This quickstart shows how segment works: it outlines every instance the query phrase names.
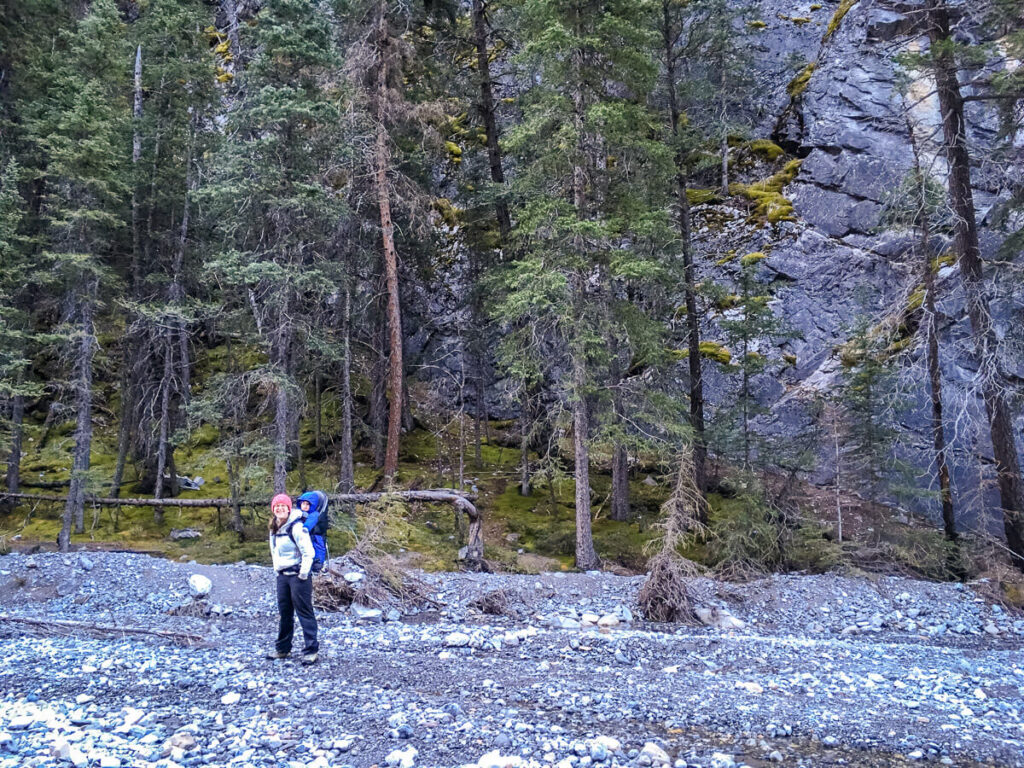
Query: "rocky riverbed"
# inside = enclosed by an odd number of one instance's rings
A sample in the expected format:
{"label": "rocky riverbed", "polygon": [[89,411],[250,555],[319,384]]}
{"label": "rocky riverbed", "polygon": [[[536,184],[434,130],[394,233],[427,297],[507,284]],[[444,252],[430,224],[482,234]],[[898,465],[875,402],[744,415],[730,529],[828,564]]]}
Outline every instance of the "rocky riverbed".
{"label": "rocky riverbed", "polygon": [[[560,768],[647,766],[870,766],[932,764],[1024,766],[1024,619],[987,599],[986,585],[935,584],[894,578],[870,580],[833,576],[776,576],[747,586],[697,579],[691,590],[713,626],[695,628],[647,624],[637,615],[634,600],[643,578],[594,573],[528,575],[420,574],[436,604],[417,611],[321,613],[322,662],[310,671],[297,661],[264,662],[277,622],[270,569],[254,565],[202,566],[121,552],[0,556],[0,638],[6,663],[0,669],[0,768],[43,766],[382,766],[556,766]],[[168,637],[36,627],[12,619],[59,620],[196,635],[202,640],[185,647]],[[201,611],[169,612],[209,588]],[[501,616],[481,612],[481,596],[499,596]]]}

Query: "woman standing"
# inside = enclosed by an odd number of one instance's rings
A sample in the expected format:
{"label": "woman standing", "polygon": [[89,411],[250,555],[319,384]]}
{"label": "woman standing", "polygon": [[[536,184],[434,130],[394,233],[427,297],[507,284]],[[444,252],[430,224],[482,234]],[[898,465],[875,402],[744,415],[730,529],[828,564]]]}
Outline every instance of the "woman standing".
{"label": "woman standing", "polygon": [[304,638],[302,664],[316,663],[318,655],[317,625],[312,604],[312,583],[309,577],[314,557],[314,551],[308,531],[303,526],[303,513],[297,509],[293,509],[290,497],[285,494],[277,494],[271,501],[272,516],[269,525],[269,539],[274,569],[277,574],[277,602],[280,616],[279,631],[274,652],[266,654],[268,659],[282,659],[287,657],[291,650],[294,631],[294,613],[298,614]]}

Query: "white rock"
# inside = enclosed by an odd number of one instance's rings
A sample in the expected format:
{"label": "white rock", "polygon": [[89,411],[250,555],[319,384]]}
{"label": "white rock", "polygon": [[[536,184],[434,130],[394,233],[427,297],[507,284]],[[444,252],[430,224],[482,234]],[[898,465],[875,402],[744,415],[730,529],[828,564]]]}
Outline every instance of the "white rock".
{"label": "white rock", "polygon": [[477,768],[518,768],[524,765],[522,758],[517,756],[502,756],[499,750],[494,750],[483,755],[476,763]]}
{"label": "white rock", "polygon": [[919,760],[923,759],[924,755],[923,751],[920,749],[916,749],[907,754],[907,757],[912,760]]}
{"label": "white rock", "polygon": [[732,755],[720,752],[714,752],[710,759],[710,768],[733,768],[736,764]]}
{"label": "white rock", "polygon": [[356,572],[350,572],[344,574],[344,578],[347,583],[353,584],[358,582],[364,579],[364,574]]}
{"label": "white rock", "polygon": [[699,620],[706,625],[715,627],[722,630],[735,630],[745,628],[745,623],[741,620],[731,615],[726,609],[714,607],[697,606],[694,610]]}
{"label": "white rock", "polygon": [[650,758],[652,765],[669,765],[671,761],[669,755],[660,747],[652,742],[647,742],[641,750],[641,755],[646,755]]}
{"label": "white rock", "polygon": [[120,768],[121,764],[121,760],[118,758],[111,755],[102,755],[99,761],[100,768]]}
{"label": "white rock", "polygon": [[618,626],[620,622],[619,618],[612,614],[607,614],[598,621],[598,626],[608,628]]}
{"label": "white rock", "polygon": [[190,593],[193,598],[199,598],[204,597],[209,594],[212,588],[212,583],[209,578],[201,574],[193,574],[189,577],[188,582]]}
{"label": "white rock", "polygon": [[70,759],[71,746],[65,739],[59,739],[51,746],[51,755],[54,757],[62,760],[66,760]]}
{"label": "white rock", "polygon": [[591,740],[588,744],[592,745],[599,744],[604,746],[608,751],[613,753],[619,751],[621,748],[621,743],[616,738],[600,735]]}
{"label": "white rock", "polygon": [[550,618],[550,627],[557,629],[578,629],[581,627],[581,623],[574,619],[557,615]]}
{"label": "white rock", "polygon": [[447,647],[463,647],[469,644],[470,640],[469,636],[467,634],[460,632],[453,632],[444,637],[444,645]]}
{"label": "white rock", "polygon": [[89,760],[83,752],[73,747],[70,751],[68,758],[75,767],[76,768],[82,768],[88,764]]}
{"label": "white rock", "polygon": [[241,699],[241,695],[237,692],[229,692],[221,697],[221,701],[223,705],[228,706],[238,703]]}
{"label": "white rock", "polygon": [[990,620],[984,627],[984,631],[992,636],[996,636],[1000,634],[999,628]]}
{"label": "white rock", "polygon": [[584,612],[581,617],[581,623],[584,625],[592,625],[596,624],[600,621],[600,617],[596,614],[588,612]]}
{"label": "white rock", "polygon": [[379,622],[382,620],[383,614],[380,609],[375,609],[360,605],[356,603],[352,603],[350,607],[350,611],[357,621]]}
{"label": "white rock", "polygon": [[753,682],[737,681],[734,686],[734,688],[744,690],[751,694],[757,695],[763,693],[763,688],[760,684]]}
{"label": "white rock", "polygon": [[389,766],[400,768],[412,768],[415,763],[415,759],[418,754],[418,749],[410,745],[401,750],[394,750],[385,757],[385,763]]}

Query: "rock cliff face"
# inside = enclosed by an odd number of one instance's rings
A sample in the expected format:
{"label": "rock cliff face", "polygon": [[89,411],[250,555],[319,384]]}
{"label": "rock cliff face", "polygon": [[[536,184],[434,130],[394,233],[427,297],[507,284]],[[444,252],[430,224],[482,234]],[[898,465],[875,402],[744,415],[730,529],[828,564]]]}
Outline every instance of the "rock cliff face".
{"label": "rock cliff face", "polygon": [[[751,119],[754,137],[770,138],[803,162],[796,177],[781,192],[794,204],[796,221],[758,225],[733,202],[695,208],[695,224],[704,277],[726,283],[735,278],[739,260],[718,265],[724,252],[765,251],[758,278],[771,288],[775,313],[796,333],[773,356],[790,358],[758,378],[759,399],[772,410],[760,429],[791,438],[814,433],[811,403],[835,387],[841,366],[837,353],[868,292],[878,318],[904,307],[919,284],[920,268],[909,252],[914,240],[909,233],[878,228],[887,196],[897,188],[912,164],[907,115],[913,125],[925,168],[944,184],[945,163],[940,150],[941,126],[930,81],[912,80],[905,102],[899,91],[896,54],[927,45],[915,25],[922,5],[912,0],[822,0],[820,5],[762,0],[759,13],[764,27],[751,37],[759,110]],[[991,490],[991,452],[982,402],[972,389],[976,369],[957,266],[950,262],[938,274],[942,360],[955,500],[964,524],[992,527],[997,520],[997,497]],[[928,399],[922,340],[919,334],[910,339],[901,364],[907,403],[892,415],[903,436],[898,452],[920,469],[920,488],[932,488]],[[1005,341],[1005,366],[1011,377],[1024,378],[1024,355],[1014,352],[1024,296],[1001,268],[987,264],[998,331]],[[994,216],[1009,195],[1004,185],[1023,171],[996,174],[979,164],[974,189],[985,260],[995,260],[1007,235]],[[452,298],[449,307],[432,306],[415,341],[417,351],[428,356],[452,347],[453,322],[462,323],[458,285],[425,293]],[[969,103],[970,144],[976,157],[984,156],[996,137],[998,114],[990,102]],[[819,467],[808,475],[817,484],[832,481],[835,464],[831,438],[818,440]],[[708,393],[712,406],[728,402],[734,385],[727,375],[710,370]],[[487,401],[492,417],[509,415],[515,410],[502,396],[502,381],[489,385]],[[922,494],[917,509],[937,516],[937,504]],[[965,17],[959,34],[977,37],[982,32]],[[705,334],[716,339],[716,314],[709,314]],[[948,243],[940,236],[935,244],[938,256]]]}

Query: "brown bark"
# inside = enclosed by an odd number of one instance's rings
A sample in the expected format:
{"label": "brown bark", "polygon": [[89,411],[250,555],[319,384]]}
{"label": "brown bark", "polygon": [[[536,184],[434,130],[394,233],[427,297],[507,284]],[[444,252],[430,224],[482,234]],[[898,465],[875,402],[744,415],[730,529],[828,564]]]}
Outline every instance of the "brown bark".
{"label": "brown bark", "polygon": [[[631,518],[630,499],[628,454],[623,444],[617,440],[613,443],[612,460],[611,519],[618,521],[625,521]],[[620,348],[612,361],[611,379],[613,416],[617,425],[622,427],[624,414],[621,390],[623,369],[628,365],[628,358],[624,354],[625,350]]]}
{"label": "brown bark", "polygon": [[913,154],[915,179],[920,185],[919,197],[915,200],[917,225],[921,232],[921,257],[923,273],[926,344],[926,359],[930,388],[931,416],[934,456],[939,481],[942,516],[945,535],[952,543],[958,540],[951,489],[950,474],[946,458],[938,333],[938,321],[935,303],[935,278],[931,260],[930,223],[926,188],[913,126],[908,122],[908,134]]}
{"label": "brown bark", "polygon": [[394,242],[394,231],[388,182],[389,157],[386,123],[387,84],[388,76],[388,35],[387,2],[381,0],[378,9],[377,53],[376,132],[374,152],[375,181],[380,217],[386,282],[389,341],[388,395],[389,399],[388,429],[384,463],[384,475],[390,481],[398,470],[398,457],[402,420],[403,382],[403,353],[398,273],[398,258]]}
{"label": "brown bark", "polygon": [[594,547],[591,520],[591,501],[589,477],[589,416],[585,393],[585,374],[583,361],[574,360],[574,384],[573,423],[574,435],[576,534],[576,567],[582,570],[592,570],[600,567],[600,561]]}
{"label": "brown bark", "polygon": [[132,187],[131,213],[132,221],[132,260],[131,265],[132,271],[133,289],[137,292],[141,284],[141,255],[139,222],[138,167],[141,157],[142,146],[141,131],[141,122],[143,114],[142,61],[142,50],[139,44],[136,53],[134,72],[133,131],[132,164],[134,176]]}
{"label": "brown bark", "polygon": [[[164,480],[164,474],[167,468],[171,392],[173,376],[173,349],[170,339],[165,339],[164,346],[164,354],[160,402],[160,418],[158,432],[157,457],[156,473],[154,487],[154,497],[163,498]],[[164,515],[162,507],[157,506],[154,510],[154,521],[159,527],[164,521]]]}
{"label": "brown bark", "polygon": [[[482,0],[473,0],[472,11],[477,58],[480,93],[480,112],[484,124],[491,179],[495,184],[504,185],[505,180],[496,119],[493,92],[493,82],[490,74],[488,40],[488,29],[486,17],[486,3]],[[495,203],[496,215],[503,244],[507,242],[508,236],[511,230],[511,222],[507,203],[500,196]]]}
{"label": "brown bark", "polygon": [[7,459],[6,478],[6,487],[9,492],[17,493],[20,486],[20,465],[22,450],[24,407],[24,395],[16,395],[12,398],[11,407],[11,444]]}
{"label": "brown bark", "polygon": [[278,332],[278,339],[276,343],[273,358],[277,375],[282,378],[275,391],[275,415],[274,419],[275,453],[273,476],[273,486],[276,493],[285,493],[287,480],[288,458],[288,443],[290,422],[288,390],[286,383],[289,373],[286,330],[282,327]]}
{"label": "brown bark", "polygon": [[[701,499],[698,517],[701,523],[707,523],[706,485],[706,455],[702,362],[700,354],[700,319],[697,311],[695,274],[685,161],[680,150],[676,157],[676,187],[678,223],[681,239],[684,273],[684,297],[686,313],[689,377],[689,405],[690,425],[694,432],[693,439],[692,463],[694,486],[699,492]],[[680,114],[676,92],[676,61],[673,49],[674,34],[672,29],[669,0],[663,0],[663,40],[665,48],[667,86],[672,134],[675,139],[679,139]]]}
{"label": "brown bark", "polygon": [[985,288],[971,183],[970,161],[966,140],[966,127],[955,59],[947,44],[950,40],[950,26],[947,8],[943,3],[929,3],[929,35],[933,48],[933,66],[942,121],[948,168],[949,197],[955,216],[955,242],[975,347],[982,394],[990,429],[1006,538],[1014,566],[1024,571],[1024,494],[1011,414],[1006,399],[1006,379],[999,367],[997,355],[998,340],[994,329]]}
{"label": "brown bark", "polygon": [[343,347],[341,383],[342,431],[341,437],[339,490],[344,493],[350,493],[355,489],[354,476],[352,422],[351,359],[350,337],[351,327],[351,290],[346,286],[344,294],[343,321]]}
{"label": "brown bark", "polygon": [[90,459],[92,435],[92,389],[93,373],[92,368],[96,345],[94,326],[94,307],[97,289],[97,277],[88,277],[79,301],[80,324],[74,375],[74,388],[76,415],[71,479],[60,532],[57,541],[60,551],[67,552],[70,546],[71,525],[75,523],[76,533],[84,533],[84,514],[86,475],[90,467]]}

